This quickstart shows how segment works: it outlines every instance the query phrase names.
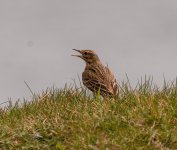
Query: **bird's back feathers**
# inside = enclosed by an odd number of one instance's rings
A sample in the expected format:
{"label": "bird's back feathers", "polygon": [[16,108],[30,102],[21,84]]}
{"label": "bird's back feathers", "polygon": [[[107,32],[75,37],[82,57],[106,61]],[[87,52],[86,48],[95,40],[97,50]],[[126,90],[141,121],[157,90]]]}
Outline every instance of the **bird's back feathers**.
{"label": "bird's back feathers", "polygon": [[101,63],[97,63],[99,64],[87,64],[85,70],[82,75],[83,83],[85,86],[93,92],[98,92],[96,91],[100,90],[100,92],[103,97],[116,95],[118,91],[118,86],[116,78],[114,76],[108,67],[103,66]]}

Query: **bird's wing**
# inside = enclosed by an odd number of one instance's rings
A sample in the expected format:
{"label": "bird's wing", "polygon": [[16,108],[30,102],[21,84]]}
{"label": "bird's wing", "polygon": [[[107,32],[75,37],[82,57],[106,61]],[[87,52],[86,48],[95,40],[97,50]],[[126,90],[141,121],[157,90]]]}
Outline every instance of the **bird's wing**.
{"label": "bird's wing", "polygon": [[111,88],[112,86],[113,92],[115,95],[118,93],[118,83],[114,75],[111,70],[107,67],[105,67],[105,69],[108,75],[107,77],[107,81],[109,81]]}
{"label": "bird's wing", "polygon": [[83,84],[90,90],[94,92],[100,90],[100,93],[103,95],[113,95],[113,91],[111,87],[110,89],[110,85],[109,87],[107,81],[105,78],[106,75],[105,75],[103,71],[101,73],[96,70],[92,68],[88,71],[83,72],[82,79],[83,77]]}

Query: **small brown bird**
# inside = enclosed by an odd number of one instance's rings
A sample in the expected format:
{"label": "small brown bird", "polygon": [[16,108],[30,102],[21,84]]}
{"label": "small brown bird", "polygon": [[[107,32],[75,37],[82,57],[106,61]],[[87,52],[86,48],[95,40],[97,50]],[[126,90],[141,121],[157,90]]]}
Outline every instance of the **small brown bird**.
{"label": "small brown bird", "polygon": [[98,56],[95,51],[91,50],[81,50],[73,49],[73,50],[78,52],[82,55],[73,55],[71,56],[76,56],[81,58],[82,59],[86,62],[86,66],[84,71],[82,74],[82,80],[84,85],[90,90],[95,93],[96,92],[100,91],[100,94],[104,97],[113,97],[117,95],[118,93],[118,84],[116,79],[113,74],[108,67],[104,66],[101,62]]}

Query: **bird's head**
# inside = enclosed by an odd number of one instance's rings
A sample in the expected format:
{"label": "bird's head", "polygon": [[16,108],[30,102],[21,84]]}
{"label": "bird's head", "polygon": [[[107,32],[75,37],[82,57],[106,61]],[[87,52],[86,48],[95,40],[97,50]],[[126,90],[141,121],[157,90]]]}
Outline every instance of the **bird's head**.
{"label": "bird's head", "polygon": [[95,51],[91,50],[81,50],[73,49],[73,50],[78,52],[82,55],[71,55],[74,56],[79,57],[85,61],[87,63],[92,63],[99,62],[100,61],[98,56]]}

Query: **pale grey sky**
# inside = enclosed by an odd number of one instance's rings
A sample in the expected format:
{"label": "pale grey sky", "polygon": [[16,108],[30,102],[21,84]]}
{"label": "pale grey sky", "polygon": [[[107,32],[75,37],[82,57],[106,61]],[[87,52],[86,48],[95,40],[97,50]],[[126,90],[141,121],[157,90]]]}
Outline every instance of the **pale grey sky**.
{"label": "pale grey sky", "polygon": [[30,93],[23,81],[28,83],[34,92],[39,92],[44,89],[53,85],[62,89],[65,83],[72,83],[73,78],[77,80],[77,74],[81,75],[84,68],[84,62],[69,55],[73,54],[71,48],[84,49],[92,49],[96,50],[104,64],[108,64],[116,75],[119,81],[125,80],[125,73],[127,73],[132,84],[135,84],[140,77],[145,75],[152,75],[156,83],[161,86],[163,82],[163,73],[168,81],[174,80],[177,74],[176,66],[177,62],[176,56],[177,54],[177,0],[133,0],[90,0],[88,1],[82,0],[0,0],[0,66],[1,70],[0,87],[0,102],[6,101],[10,97],[14,99],[25,97],[29,97]]}

